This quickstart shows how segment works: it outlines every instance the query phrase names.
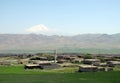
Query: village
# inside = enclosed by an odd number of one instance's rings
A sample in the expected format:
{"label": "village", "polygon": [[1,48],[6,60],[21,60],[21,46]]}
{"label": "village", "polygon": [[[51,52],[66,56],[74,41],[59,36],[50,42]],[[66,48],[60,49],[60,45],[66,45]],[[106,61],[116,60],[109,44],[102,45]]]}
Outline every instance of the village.
{"label": "village", "polygon": [[[77,68],[77,72],[92,72],[109,71],[114,71],[115,67],[120,68],[120,55],[118,54],[88,54],[90,53],[86,54],[82,54],[70,53],[57,53],[56,51],[53,53],[45,53],[29,54],[12,54],[0,56],[0,66],[6,66],[19,65],[23,65],[23,69],[28,70],[36,69],[45,70],[49,70],[47,71],[56,69],[67,68],[72,67],[72,68],[76,67]],[[75,70],[74,72],[76,72]]]}

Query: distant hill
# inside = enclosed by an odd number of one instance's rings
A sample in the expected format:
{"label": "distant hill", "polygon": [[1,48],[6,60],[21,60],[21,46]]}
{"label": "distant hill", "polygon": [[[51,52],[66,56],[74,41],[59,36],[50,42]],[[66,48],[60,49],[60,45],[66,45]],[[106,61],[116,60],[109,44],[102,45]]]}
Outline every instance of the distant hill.
{"label": "distant hill", "polygon": [[[67,52],[67,50],[71,51],[75,50],[73,51],[79,51],[83,50],[84,53],[84,50],[82,49],[90,49],[92,52],[92,49],[96,49],[108,50],[113,49],[111,50],[117,49],[118,52],[120,48],[120,34],[115,34],[111,35],[105,34],[87,34],[72,36],[56,36],[58,35],[50,36],[43,35],[39,34],[41,35],[31,34],[0,34],[0,51],[3,52],[10,50],[27,50],[25,51],[32,50],[52,50],[56,49],[64,51],[66,50]],[[98,50],[100,51],[102,50]]]}

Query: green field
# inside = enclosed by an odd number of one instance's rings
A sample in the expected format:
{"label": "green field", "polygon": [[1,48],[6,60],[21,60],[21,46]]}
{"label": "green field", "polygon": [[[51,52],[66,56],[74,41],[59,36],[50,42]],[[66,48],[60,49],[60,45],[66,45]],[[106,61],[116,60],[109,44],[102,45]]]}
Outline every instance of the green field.
{"label": "green field", "polygon": [[91,72],[83,73],[73,72],[77,70],[77,68],[67,68],[52,70],[37,70],[39,69],[33,70],[25,70],[24,71],[23,66],[0,66],[0,83],[120,83],[120,71],[104,72]]}

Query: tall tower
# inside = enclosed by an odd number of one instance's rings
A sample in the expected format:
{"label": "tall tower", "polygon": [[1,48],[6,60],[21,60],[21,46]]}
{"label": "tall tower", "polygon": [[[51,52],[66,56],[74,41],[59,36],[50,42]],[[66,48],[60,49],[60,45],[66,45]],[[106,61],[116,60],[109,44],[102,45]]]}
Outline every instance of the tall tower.
{"label": "tall tower", "polygon": [[57,60],[57,50],[54,50],[54,61],[56,64]]}

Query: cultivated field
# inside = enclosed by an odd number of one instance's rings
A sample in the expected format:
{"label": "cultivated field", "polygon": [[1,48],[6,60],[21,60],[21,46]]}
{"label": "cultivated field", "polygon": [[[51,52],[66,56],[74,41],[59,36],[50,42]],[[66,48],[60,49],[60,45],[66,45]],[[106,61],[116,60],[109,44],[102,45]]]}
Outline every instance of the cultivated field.
{"label": "cultivated field", "polygon": [[75,67],[77,68],[66,68],[51,70],[40,70],[36,69],[32,70],[25,70],[23,69],[23,65],[19,66],[0,66],[0,83],[120,83],[120,71],[103,72],[93,72],[81,73],[75,72],[79,68]]}

